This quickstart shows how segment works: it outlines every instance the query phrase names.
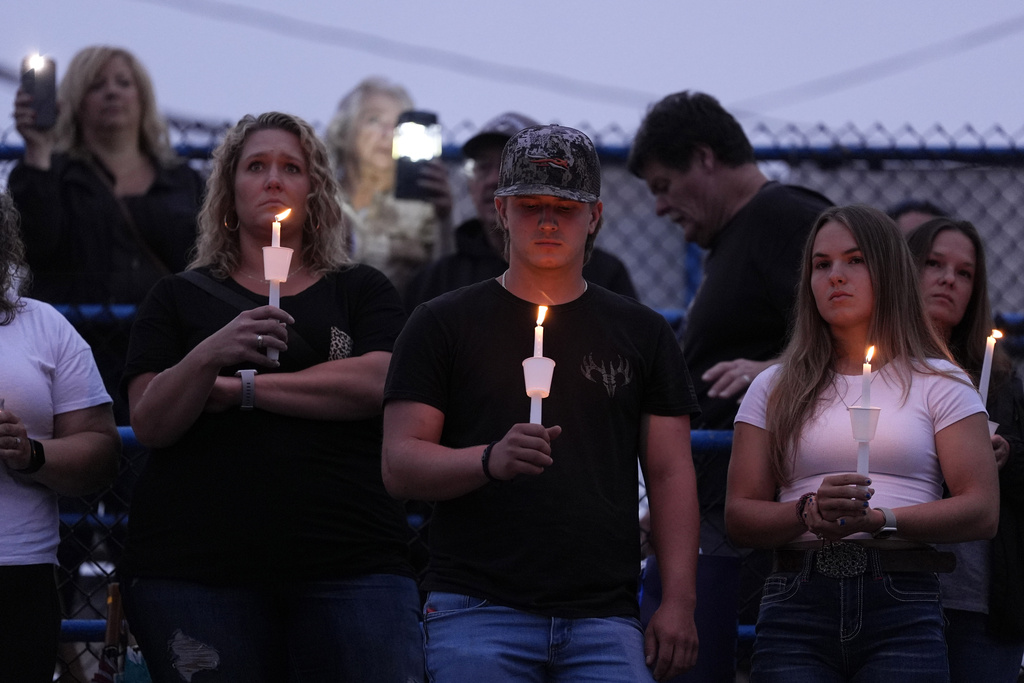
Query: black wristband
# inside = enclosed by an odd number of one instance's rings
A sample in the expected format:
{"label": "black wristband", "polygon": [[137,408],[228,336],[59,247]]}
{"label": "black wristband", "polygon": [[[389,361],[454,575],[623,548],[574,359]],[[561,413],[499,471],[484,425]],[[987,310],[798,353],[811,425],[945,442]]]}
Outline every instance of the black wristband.
{"label": "black wristband", "polygon": [[492,441],[484,450],[481,458],[482,468],[484,473],[488,480],[495,482],[502,481],[492,475],[489,468],[489,461],[493,446],[499,441]]}
{"label": "black wristband", "polygon": [[45,453],[43,445],[38,441],[33,439],[29,439],[29,443],[31,452],[29,465],[23,469],[17,469],[13,471],[23,474],[31,474],[40,470],[45,465]]}
{"label": "black wristband", "polygon": [[796,505],[796,513],[798,520],[806,525],[806,521],[804,518],[804,510],[808,501],[817,494],[814,492],[809,492],[802,495],[799,499]]}

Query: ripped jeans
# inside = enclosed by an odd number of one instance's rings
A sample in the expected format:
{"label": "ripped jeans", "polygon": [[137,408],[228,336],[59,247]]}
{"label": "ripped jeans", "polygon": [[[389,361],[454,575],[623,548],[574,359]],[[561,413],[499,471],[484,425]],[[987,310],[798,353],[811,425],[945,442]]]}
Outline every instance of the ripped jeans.
{"label": "ripped jeans", "polygon": [[344,580],[278,584],[264,587],[217,586],[177,580],[128,579],[121,582],[127,619],[140,645],[155,683],[203,683],[245,681],[249,683],[334,683],[353,681],[406,683],[423,681],[422,633],[419,624],[419,595],[414,581],[407,577],[379,574]]}

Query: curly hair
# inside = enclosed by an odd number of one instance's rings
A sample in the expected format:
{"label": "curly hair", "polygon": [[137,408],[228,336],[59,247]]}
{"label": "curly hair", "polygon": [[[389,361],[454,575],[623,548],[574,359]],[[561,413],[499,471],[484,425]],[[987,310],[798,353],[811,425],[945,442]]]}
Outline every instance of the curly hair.
{"label": "curly hair", "polygon": [[129,52],[122,48],[107,46],[92,46],[80,50],[72,59],[58,89],[59,112],[55,130],[56,148],[78,157],[89,156],[78,115],[82,103],[102,69],[113,59],[118,57],[124,59],[132,73],[139,94],[140,114],[139,147],[147,155],[163,164],[176,162],[176,156],[169,142],[166,123],[158,112],[152,80],[143,65]]}
{"label": "curly hair", "polygon": [[20,234],[19,215],[9,191],[5,190],[0,193],[0,325],[6,325],[12,322],[17,312],[23,305],[20,294],[27,286],[27,269],[25,259],[25,248]]}
{"label": "curly hair", "polygon": [[211,266],[213,274],[219,278],[227,278],[238,267],[240,260],[240,246],[234,188],[236,173],[243,147],[251,134],[264,130],[282,130],[296,136],[303,151],[310,178],[310,192],[306,200],[307,218],[302,227],[303,235],[302,260],[317,277],[351,262],[346,250],[346,235],[337,182],[332,174],[325,147],[310,124],[295,115],[269,111],[258,116],[246,115],[230,130],[213,154],[212,168],[207,184],[204,202],[198,217],[198,238],[195,253],[189,267]]}
{"label": "curly hair", "polygon": [[328,125],[325,138],[332,164],[339,178],[346,173],[359,173],[358,162],[354,149],[357,130],[357,123],[365,101],[369,97],[376,94],[388,96],[397,101],[402,109],[412,109],[413,101],[405,88],[382,77],[375,76],[367,78],[361,82],[351,91],[342,98],[334,115]]}

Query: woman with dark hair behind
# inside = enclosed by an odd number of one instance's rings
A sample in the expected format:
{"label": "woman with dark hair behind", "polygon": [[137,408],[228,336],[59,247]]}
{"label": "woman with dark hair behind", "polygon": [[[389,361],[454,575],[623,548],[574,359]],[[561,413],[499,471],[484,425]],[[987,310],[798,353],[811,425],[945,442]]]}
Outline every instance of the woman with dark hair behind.
{"label": "woman with dark hair behind", "polygon": [[[381,421],[383,385],[394,342],[405,320],[398,294],[382,274],[367,266],[350,264],[344,246],[342,214],[325,150],[309,124],[294,116],[273,112],[241,119],[216,150],[200,222],[200,237],[192,271],[160,280],[142,307],[134,324],[124,383],[138,440],[153,449],[132,503],[127,550],[120,568],[126,612],[157,683],[178,682],[187,673],[204,672],[198,679],[276,683],[282,681],[408,681],[422,678],[422,643],[418,622],[419,596],[407,557],[407,528],[400,503],[386,494],[381,477]],[[271,224],[287,207],[292,213],[281,221],[280,245],[294,250],[289,277],[281,286],[281,308],[268,305],[262,248],[271,243]],[[264,355],[267,348],[279,350],[279,362]]]}
{"label": "woman with dark hair behind", "polygon": [[57,495],[84,495],[110,484],[117,472],[120,443],[107,395],[88,346],[62,315],[45,303],[20,296],[25,253],[19,234],[17,215],[9,193],[0,193],[0,386],[0,671],[4,680],[27,683],[52,681],[62,613],[55,578],[56,553],[59,541]]}
{"label": "woman with dark hair behind", "polygon": [[[946,634],[952,682],[1017,682],[1024,650],[1024,392],[1008,356],[997,345],[987,399],[989,418],[999,426],[992,438],[993,455],[999,471],[1000,514],[997,535],[990,541],[974,541],[947,546],[957,557],[956,571],[940,576],[942,600],[947,622]],[[925,310],[937,331],[947,342],[955,359],[977,382],[980,378],[986,343],[993,326],[988,293],[986,258],[982,239],[971,222],[942,218],[927,221],[908,234],[907,240],[919,270]]]}
{"label": "woman with dark hair behind", "polygon": [[[727,531],[739,545],[774,549],[773,572],[766,581],[758,618],[751,673],[751,682],[894,680],[933,683],[949,680],[937,572],[948,571],[952,558],[929,544],[992,538],[998,517],[997,482],[983,404],[966,375],[953,362],[926,319],[911,253],[893,221],[879,211],[861,206],[828,208],[817,220],[804,249],[794,332],[780,362],[754,379],[737,415],[726,502]],[[866,474],[857,473],[858,445],[852,437],[849,407],[860,405],[865,382],[870,389],[870,405],[881,408]],[[861,373],[866,352],[872,344],[877,350],[866,381]],[[943,499],[943,481],[953,495]]]}

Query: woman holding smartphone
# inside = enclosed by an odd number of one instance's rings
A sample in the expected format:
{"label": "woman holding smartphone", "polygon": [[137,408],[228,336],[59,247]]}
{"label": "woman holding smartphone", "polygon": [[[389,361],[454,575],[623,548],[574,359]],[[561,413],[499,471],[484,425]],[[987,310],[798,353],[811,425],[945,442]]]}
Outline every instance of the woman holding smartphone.
{"label": "woman holding smartphone", "polygon": [[[20,212],[28,266],[32,273],[31,296],[55,304],[139,304],[159,277],[183,270],[196,235],[196,220],[202,193],[202,181],[197,173],[174,155],[155,101],[153,85],[144,67],[130,52],[116,47],[96,46],[81,49],[70,62],[57,90],[58,116],[54,128],[38,128],[32,94],[18,90],[14,112],[17,129],[25,141],[25,154],[9,175],[9,189]],[[127,331],[96,326],[82,331],[93,349],[108,392],[115,397],[114,410],[119,424],[127,424],[127,410],[117,390],[127,347]]]}

